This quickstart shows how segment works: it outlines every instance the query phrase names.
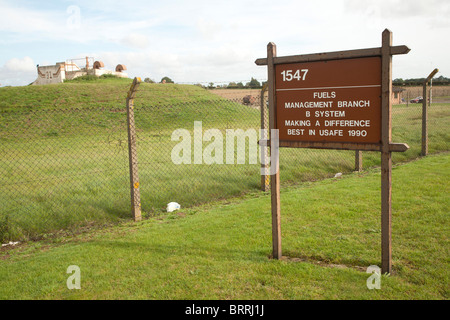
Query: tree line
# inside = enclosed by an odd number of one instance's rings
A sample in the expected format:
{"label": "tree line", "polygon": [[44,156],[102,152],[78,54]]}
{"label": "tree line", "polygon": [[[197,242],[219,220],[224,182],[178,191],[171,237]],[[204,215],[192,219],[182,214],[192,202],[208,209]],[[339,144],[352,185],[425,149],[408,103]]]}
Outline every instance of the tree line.
{"label": "tree line", "polygon": [[[211,82],[207,85],[204,85],[200,83],[194,84],[201,87],[202,87],[206,89],[214,89],[218,88],[233,89],[247,89],[245,88],[254,89],[258,89],[263,87],[263,86],[266,82],[261,83],[256,79],[252,77],[250,81],[245,83],[241,82],[230,82],[229,84],[217,85],[213,83],[215,82]],[[159,83],[174,83],[174,81],[168,77],[166,76],[167,77],[163,77]],[[156,83],[155,81],[147,77],[144,80],[145,83]]]}
{"label": "tree line", "polygon": [[242,82],[231,82],[227,85],[221,86],[228,89],[243,89],[247,88],[256,89],[262,88],[263,86],[266,82],[263,82],[261,83],[256,79],[252,77],[251,80],[244,85]]}
{"label": "tree line", "polygon": [[[227,89],[247,89],[245,88],[254,89],[261,89],[266,82],[260,82],[256,79],[252,77],[250,81],[244,84],[243,82],[231,82],[227,84],[217,85],[212,82],[211,81],[208,85],[204,85],[200,83],[194,84],[196,85],[208,89],[224,88]],[[406,79],[398,78],[393,80],[393,86],[421,86],[425,80],[425,78],[416,78]],[[433,78],[433,85],[450,85],[450,78],[445,77],[441,75],[440,77]],[[159,83],[173,83],[175,82],[167,76],[163,77]],[[149,78],[145,78],[143,82],[150,83],[157,83]]]}
{"label": "tree line", "polygon": [[[422,86],[426,78],[418,78],[406,79],[398,78],[393,80],[393,85],[398,86]],[[441,75],[441,76],[432,79],[433,86],[434,85],[450,85],[450,79],[445,77]]]}
{"label": "tree line", "polygon": [[[174,83],[174,81],[168,77],[166,76],[164,77],[163,77],[159,83]],[[155,81],[147,77],[147,78],[144,79],[144,82],[147,83],[156,83]]]}

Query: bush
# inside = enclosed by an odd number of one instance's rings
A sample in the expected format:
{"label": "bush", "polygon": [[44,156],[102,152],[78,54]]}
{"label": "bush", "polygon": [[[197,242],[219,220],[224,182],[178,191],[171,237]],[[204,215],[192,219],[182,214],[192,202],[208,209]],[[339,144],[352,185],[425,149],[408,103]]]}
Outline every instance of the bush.
{"label": "bush", "polygon": [[93,75],[86,75],[79,77],[69,80],[64,80],[64,82],[90,82],[97,81],[98,79],[98,77]]}
{"label": "bush", "polygon": [[100,79],[119,79],[120,77],[115,76],[117,75],[109,74],[104,74],[99,77],[97,78]]}
{"label": "bush", "polygon": [[161,83],[174,83],[174,81],[168,77],[166,77],[168,76],[164,77],[161,79]]}
{"label": "bush", "polygon": [[122,78],[112,74],[104,74],[98,77],[94,75],[86,75],[72,79],[73,80],[64,80],[64,82],[69,82],[69,83],[73,82],[77,83],[79,82],[83,83],[88,82],[95,82],[101,80],[106,80],[110,79],[121,80],[125,79],[126,80],[130,80],[127,78]]}

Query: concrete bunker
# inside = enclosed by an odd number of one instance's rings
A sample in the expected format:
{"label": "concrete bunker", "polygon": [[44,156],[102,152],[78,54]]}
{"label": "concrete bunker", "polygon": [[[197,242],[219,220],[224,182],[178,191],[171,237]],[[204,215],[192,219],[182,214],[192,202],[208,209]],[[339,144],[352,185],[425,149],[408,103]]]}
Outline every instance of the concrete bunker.
{"label": "concrete bunker", "polygon": [[[38,78],[31,84],[36,85],[41,85],[61,83],[65,80],[70,80],[87,75],[93,75],[99,77],[103,75],[108,74],[123,78],[128,78],[128,74],[123,71],[127,70],[126,66],[122,64],[118,64],[115,69],[115,71],[104,69],[105,65],[102,61],[94,61],[95,58],[89,57],[78,59],[70,59],[65,62],[59,62],[54,65],[42,66],[37,65]],[[80,67],[81,63],[84,63],[84,67]]]}

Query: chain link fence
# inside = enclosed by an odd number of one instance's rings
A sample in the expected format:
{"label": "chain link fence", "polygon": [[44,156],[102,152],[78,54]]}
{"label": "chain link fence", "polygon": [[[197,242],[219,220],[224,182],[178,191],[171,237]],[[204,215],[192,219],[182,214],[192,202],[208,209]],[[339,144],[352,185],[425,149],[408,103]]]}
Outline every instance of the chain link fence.
{"label": "chain link fence", "polygon": [[[131,219],[127,129],[127,115],[125,105],[126,92],[121,93],[124,97],[123,107],[113,108],[104,107],[68,109],[59,109],[54,107],[32,108],[1,108],[0,114],[0,241],[42,238],[49,233],[114,222],[123,219]],[[261,105],[267,108],[267,97],[259,90],[243,90],[237,91],[222,89],[218,92],[206,91],[199,97],[187,97],[176,85],[161,102],[151,102],[146,98],[152,84],[142,84],[135,100],[134,112],[137,137],[138,167],[143,219],[165,214],[168,202],[178,202],[183,209],[174,214],[186,214],[185,209],[204,203],[225,199],[261,190],[262,182],[260,171],[259,151],[254,151],[252,142],[260,139],[261,117]],[[338,172],[347,173],[355,171],[355,151],[348,151],[280,148],[280,179],[283,186],[332,177]],[[421,134],[422,104],[407,103],[393,106],[393,142],[406,143],[411,147],[406,153],[393,153],[393,161],[397,163],[418,157],[421,151]],[[450,104],[434,99],[429,109],[429,153],[448,151],[450,138]],[[363,168],[380,166],[380,155],[376,152],[363,152]],[[268,128],[268,117],[264,120]]]}
{"label": "chain link fence", "polygon": [[32,239],[57,230],[89,224],[93,221],[100,222],[109,221],[113,218],[127,217],[129,213],[129,204],[126,200],[128,190],[128,163],[126,117],[124,110],[86,108],[78,109],[2,110],[0,114],[0,235],[1,239]]}

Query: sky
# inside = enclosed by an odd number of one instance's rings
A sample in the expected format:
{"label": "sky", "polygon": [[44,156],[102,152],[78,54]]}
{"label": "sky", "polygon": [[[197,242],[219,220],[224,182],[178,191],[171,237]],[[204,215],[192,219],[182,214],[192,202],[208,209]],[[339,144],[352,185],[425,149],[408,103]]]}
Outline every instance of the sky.
{"label": "sky", "polygon": [[277,46],[277,55],[281,56],[380,47],[382,31],[387,28],[393,32],[393,45],[407,45],[412,50],[406,55],[393,56],[393,78],[424,78],[435,68],[440,69],[438,75],[450,77],[450,0],[275,0],[270,1],[228,0],[217,1],[192,0],[188,1],[172,0],[159,1],[149,0],[120,1],[102,0],[49,0],[45,1],[17,0],[12,1],[0,0],[0,86],[16,86],[27,85],[37,78],[36,65],[52,65],[56,63],[88,56],[104,62],[105,69],[114,70],[117,64],[125,64],[130,77],[149,78],[158,82],[166,75],[177,83],[211,83],[248,82],[252,77],[262,81],[267,80],[267,67],[254,65],[256,58],[265,58],[267,43],[274,42]]}

